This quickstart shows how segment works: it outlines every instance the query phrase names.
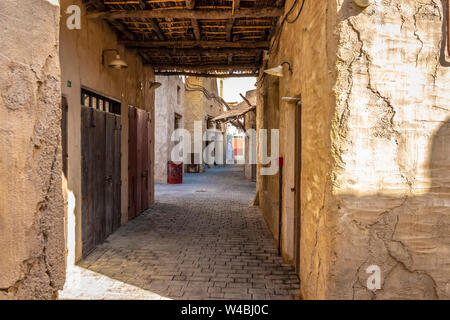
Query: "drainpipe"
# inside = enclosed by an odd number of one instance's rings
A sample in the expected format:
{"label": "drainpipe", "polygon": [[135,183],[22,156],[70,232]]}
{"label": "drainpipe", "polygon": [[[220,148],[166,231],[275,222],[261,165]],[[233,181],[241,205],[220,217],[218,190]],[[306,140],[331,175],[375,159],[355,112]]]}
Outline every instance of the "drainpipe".
{"label": "drainpipe", "polygon": [[279,157],[281,158],[278,158],[279,172],[279,213],[278,218],[279,216],[278,227],[278,252],[281,257],[281,240],[282,220],[282,196],[283,176],[283,157]]}

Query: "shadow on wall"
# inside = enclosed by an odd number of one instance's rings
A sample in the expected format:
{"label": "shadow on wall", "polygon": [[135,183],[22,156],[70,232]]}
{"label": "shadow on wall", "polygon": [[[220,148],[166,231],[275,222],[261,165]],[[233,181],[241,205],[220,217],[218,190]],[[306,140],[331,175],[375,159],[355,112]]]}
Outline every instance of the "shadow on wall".
{"label": "shadow on wall", "polygon": [[[431,152],[429,158],[429,187],[422,195],[407,194],[403,197],[395,197],[378,194],[370,196],[338,195],[338,230],[339,238],[336,256],[340,258],[336,264],[336,292],[345,292],[345,298],[368,299],[450,299],[450,293],[450,117],[441,126],[432,139]],[[366,270],[371,264],[381,267],[381,289],[373,291],[367,289],[366,282],[369,276]]]}

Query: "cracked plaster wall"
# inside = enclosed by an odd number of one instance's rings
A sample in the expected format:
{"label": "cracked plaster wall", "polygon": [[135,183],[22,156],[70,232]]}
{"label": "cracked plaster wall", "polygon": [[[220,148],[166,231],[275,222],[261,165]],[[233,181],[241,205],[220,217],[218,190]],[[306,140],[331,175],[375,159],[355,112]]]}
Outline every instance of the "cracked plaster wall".
{"label": "cracked plaster wall", "polygon": [[[302,153],[300,275],[302,297],[306,299],[413,299],[450,299],[450,89],[450,57],[446,56],[446,0],[378,0],[365,10],[357,7],[352,0],[329,0],[325,1],[307,1],[299,21],[284,26],[279,46],[272,50],[264,68],[273,67],[286,60],[292,64],[293,73],[280,78],[265,76],[258,84],[257,115],[257,128],[280,128],[280,156],[284,157],[284,172],[282,218],[282,254],[286,261],[293,262],[295,255],[294,232],[294,175],[295,116],[293,104],[280,99],[285,96],[302,98]],[[278,176],[258,177],[259,204],[270,228],[277,239],[278,201]],[[366,288],[367,268],[370,264],[381,267],[381,290],[371,291]],[[293,0],[287,0],[286,10],[291,7]]]}
{"label": "cracked plaster wall", "polygon": [[[450,139],[449,135],[450,99],[450,59],[445,53],[445,1],[382,0],[362,11],[346,1],[338,1],[338,32],[339,38],[336,84],[334,88],[337,102],[332,134],[332,154],[333,158],[332,179],[336,207],[331,207],[331,214],[336,217],[335,259],[330,276],[333,280],[331,297],[362,299],[412,298],[423,299],[450,299]],[[366,267],[374,264],[381,267],[382,285],[380,290],[370,291],[366,289]]]}
{"label": "cracked plaster wall", "polygon": [[2,0],[0,4],[0,45],[1,49],[0,60],[0,255],[0,299],[48,299],[55,298],[65,279],[65,265],[64,216],[61,173],[60,110],[61,95],[60,90],[60,74],[58,49],[59,7],[43,0],[32,0],[25,2]]}

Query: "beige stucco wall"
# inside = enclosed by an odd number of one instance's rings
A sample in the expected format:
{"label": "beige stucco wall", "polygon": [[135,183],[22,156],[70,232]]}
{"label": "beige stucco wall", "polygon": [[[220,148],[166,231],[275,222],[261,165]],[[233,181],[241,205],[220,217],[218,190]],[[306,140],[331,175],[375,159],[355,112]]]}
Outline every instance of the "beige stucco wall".
{"label": "beige stucco wall", "polygon": [[[162,84],[161,88],[156,89],[155,96],[155,178],[155,182],[164,184],[167,183],[167,162],[170,161],[172,149],[176,143],[170,140],[174,131],[175,119],[175,113],[181,116],[180,123],[180,128],[183,128],[184,116],[184,84],[180,76],[156,76],[156,81]],[[177,91],[179,87],[179,98]]]}
{"label": "beige stucco wall", "polygon": [[65,269],[64,208],[62,190],[61,138],[60,121],[61,117],[60,72],[58,52],[59,7],[44,0],[33,0],[22,2],[3,0],[0,4],[1,17],[0,22],[0,46],[2,51],[0,57],[0,242],[0,299],[48,299],[55,298],[58,290],[62,288],[65,277]]}
{"label": "beige stucco wall", "polygon": [[[201,121],[202,125],[202,134],[207,128],[207,122],[204,117],[208,116],[212,118],[217,116],[223,112],[223,106],[214,99],[210,99],[204,95],[200,90],[191,91],[186,87],[184,103],[185,101],[185,115],[184,128],[191,133],[192,139],[192,145],[191,149],[194,153],[194,121]],[[209,92],[214,94],[218,97],[219,96],[218,91],[217,79],[212,78],[186,77],[186,83],[196,88],[203,87]],[[224,133],[224,127],[220,126],[221,127],[213,126]],[[200,165],[200,172],[204,171],[205,167],[204,165]],[[198,141],[201,145],[205,146],[206,142]],[[216,150],[220,147],[216,144]],[[204,156],[200,155],[202,160]]]}
{"label": "beige stucco wall", "polygon": [[[349,298],[443,298],[450,299],[450,229],[449,158],[450,76],[450,58],[445,53],[443,26],[446,6],[444,1],[398,1],[380,2],[363,11],[352,7],[347,3],[339,0],[337,9],[340,22],[337,31],[340,37],[337,68],[337,80],[334,90],[337,102],[333,126],[333,164],[332,173],[333,193],[336,203],[329,213],[336,217],[336,262],[332,269],[335,280],[331,294]],[[381,267],[382,289],[370,293],[365,287],[366,269],[371,263]],[[350,242],[353,250],[348,250]]]}
{"label": "beige stucco wall", "polygon": [[[149,90],[148,82],[154,80],[153,69],[143,65],[142,60],[135,51],[126,49],[118,43],[117,35],[105,21],[86,19],[86,10],[81,0],[61,0],[62,19],[60,39],[61,49],[62,92],[67,98],[69,107],[68,116],[68,191],[72,196],[73,202],[70,207],[74,209],[68,212],[69,232],[69,239],[75,239],[75,243],[69,243],[69,251],[75,249],[75,262],[81,258],[81,150],[81,86],[105,96],[121,101],[121,112],[122,138],[121,142],[122,154],[121,168],[122,172],[122,195],[121,199],[122,213],[122,223],[128,222],[128,105],[148,110],[152,115],[152,127],[154,123],[153,107],[154,95],[154,90]],[[126,61],[129,67],[123,70],[118,70],[102,66],[102,53],[103,49],[118,49],[122,59]],[[64,11],[71,4],[79,5],[81,9],[81,30],[68,30],[65,25],[65,20],[68,16]],[[109,61],[115,57],[114,52],[107,52],[105,61]],[[73,223],[75,223],[75,235],[71,236]],[[67,81],[71,81],[71,87],[67,86]],[[68,260],[72,260],[70,251]]]}
{"label": "beige stucco wall", "polygon": [[[284,157],[283,215],[282,245],[284,258],[291,262],[294,256],[294,193],[290,191],[294,184],[294,162],[295,122],[294,104],[281,101],[282,96],[302,96],[302,153],[300,279],[303,298],[373,299],[392,298],[449,298],[450,256],[448,193],[448,137],[450,58],[445,55],[444,1],[379,1],[364,10],[355,6],[352,0],[307,1],[299,21],[284,26],[278,53],[269,55],[268,68],[287,60],[293,67],[293,74],[281,78],[265,77],[258,90],[258,128],[280,128],[280,155]],[[258,177],[259,202],[272,232],[277,237],[278,176]],[[366,288],[366,267],[377,264],[381,269],[382,290],[370,291]],[[292,1],[287,1],[286,8],[290,8]]]}
{"label": "beige stucco wall", "polygon": [[[245,155],[244,175],[247,180],[252,180],[252,166],[250,163],[250,155],[251,149],[249,136],[246,136],[245,141]],[[246,131],[252,128],[256,130],[256,112],[248,112],[244,117],[244,123]],[[255,90],[247,91],[245,95],[246,97],[252,105],[256,105],[256,88]],[[247,106],[249,105],[245,102],[242,102]]]}

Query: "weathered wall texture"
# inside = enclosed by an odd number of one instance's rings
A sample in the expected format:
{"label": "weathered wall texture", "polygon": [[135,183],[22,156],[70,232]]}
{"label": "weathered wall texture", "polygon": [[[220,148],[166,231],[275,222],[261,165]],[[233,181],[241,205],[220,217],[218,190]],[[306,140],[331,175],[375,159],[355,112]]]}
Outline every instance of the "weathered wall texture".
{"label": "weathered wall texture", "polygon": [[[69,243],[69,252],[75,245],[75,262],[81,258],[81,135],[81,86],[88,89],[121,102],[122,142],[121,140],[122,158],[121,166],[122,174],[122,224],[128,221],[128,105],[148,110],[152,116],[151,123],[154,127],[154,90],[149,90],[149,81],[154,81],[153,69],[143,65],[141,58],[134,50],[129,50],[120,45],[115,31],[104,21],[86,19],[86,9],[81,0],[61,0],[61,14],[62,18],[60,39],[61,49],[62,92],[67,98],[69,107],[68,114],[68,191],[72,196],[75,203],[68,206],[74,210],[68,213],[69,228],[72,228],[70,221],[74,220],[76,232],[73,238],[69,231],[68,237],[76,239],[74,244]],[[117,70],[102,65],[102,53],[103,49],[118,49],[122,59],[126,61],[129,67],[123,70]],[[81,10],[81,30],[70,30],[66,27],[65,22],[68,16],[65,12],[66,8],[73,4],[80,6]],[[106,52],[106,63],[115,57],[115,52]],[[71,81],[71,88],[66,84]]]}
{"label": "weathered wall texture", "polygon": [[[186,88],[184,101],[185,103],[185,115],[184,128],[191,133],[192,139],[192,145],[191,149],[194,153],[194,122],[199,120],[202,124],[202,134],[207,130],[207,122],[205,117],[213,118],[219,115],[223,112],[223,106],[214,99],[205,95],[201,89],[202,87],[217,97],[219,96],[218,92],[217,79],[213,78],[186,77]],[[202,163],[200,166],[200,172],[205,171],[205,167]],[[206,142],[198,141],[201,145],[206,146]],[[203,155],[198,155],[199,159],[203,159]],[[222,127],[217,129],[224,131]]]}
{"label": "weathered wall texture", "polygon": [[[338,3],[339,24],[337,31],[340,39],[338,54],[336,92],[337,104],[333,127],[333,166],[332,171],[333,193],[336,203],[330,210],[336,218],[336,260],[333,266],[334,287],[329,294],[346,298],[385,298],[450,299],[450,196],[449,191],[450,145],[449,130],[450,104],[450,57],[445,57],[444,37],[445,1],[379,1],[364,11],[355,8],[343,0]],[[382,289],[371,293],[366,288],[366,268],[373,264],[380,266],[382,273]]]}
{"label": "weathered wall texture", "polygon": [[1,17],[0,22],[1,37],[0,44],[2,51],[0,58],[0,162],[0,299],[48,299],[55,298],[58,290],[62,288],[65,277],[65,266],[64,211],[61,174],[61,138],[60,125],[61,113],[60,74],[58,52],[59,7],[43,0],[35,0],[24,2],[4,0],[0,2]]}
{"label": "weathered wall texture", "polygon": [[[327,288],[328,276],[326,269],[330,264],[330,233],[326,228],[326,222],[320,218],[324,208],[326,195],[330,193],[329,173],[330,167],[330,139],[333,99],[332,91],[333,79],[329,70],[333,70],[332,30],[327,28],[327,24],[333,26],[334,19],[332,1],[307,1],[299,20],[293,24],[285,23],[278,47],[275,43],[265,68],[275,67],[285,61],[291,63],[293,70],[292,74],[284,67],[285,76],[281,78],[266,75],[260,83],[257,98],[257,130],[262,129],[280,129],[280,157],[284,158],[282,194],[282,209],[281,240],[282,254],[286,261],[292,262],[294,258],[294,194],[291,190],[295,184],[295,103],[284,101],[282,97],[302,97],[302,188],[301,269],[302,290],[305,298],[323,297]],[[259,203],[274,238],[278,241],[279,174],[271,176],[259,176],[261,166],[258,165],[257,189],[259,196]],[[293,1],[286,1],[286,10],[292,6]],[[321,279],[311,284],[311,279],[315,279],[318,273]]]}
{"label": "weathered wall texture", "polygon": [[[265,77],[259,86],[257,123],[259,128],[280,128],[280,155],[284,157],[282,249],[287,261],[294,258],[293,206],[294,164],[295,121],[294,104],[281,101],[282,96],[302,97],[302,157],[300,274],[303,298],[372,299],[403,298],[450,298],[450,220],[448,183],[449,155],[448,121],[450,106],[450,58],[445,55],[445,1],[379,1],[364,10],[355,6],[352,0],[308,1],[299,20],[284,27],[278,53],[269,55],[268,68],[287,60],[293,67],[293,74],[281,78]],[[272,232],[277,237],[278,176],[258,177],[259,202]],[[381,269],[382,285],[381,290],[369,291],[366,287],[366,267],[377,264]],[[286,8],[290,8],[293,1],[287,1]]]}
{"label": "weathered wall texture", "polygon": [[155,96],[155,183],[167,183],[167,164],[171,157],[171,153],[175,143],[170,140],[175,129],[175,114],[181,116],[179,124],[183,129],[184,113],[184,84],[181,77],[175,76],[168,77],[166,76],[156,76],[156,81],[162,84],[161,88],[156,89]]}

